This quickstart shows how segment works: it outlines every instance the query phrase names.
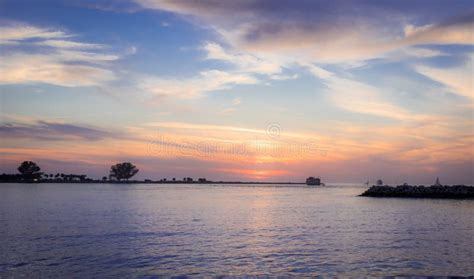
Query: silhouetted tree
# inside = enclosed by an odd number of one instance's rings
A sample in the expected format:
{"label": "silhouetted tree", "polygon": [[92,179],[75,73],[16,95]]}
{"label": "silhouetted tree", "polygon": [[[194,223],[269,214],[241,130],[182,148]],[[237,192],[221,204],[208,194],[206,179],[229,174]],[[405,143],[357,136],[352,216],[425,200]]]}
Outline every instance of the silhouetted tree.
{"label": "silhouetted tree", "polygon": [[137,173],[138,173],[139,169],[136,168],[136,166],[129,162],[125,162],[123,163],[119,163],[115,165],[111,166],[110,175],[110,177],[115,178],[120,181],[121,179],[125,179],[127,180],[133,176]]}
{"label": "silhouetted tree", "polygon": [[35,162],[29,161],[24,161],[18,168],[18,170],[21,174],[23,178],[28,180],[37,179],[41,177],[42,173],[40,168]]}
{"label": "silhouetted tree", "polygon": [[102,181],[107,181],[107,177],[105,176],[103,176],[102,179]]}

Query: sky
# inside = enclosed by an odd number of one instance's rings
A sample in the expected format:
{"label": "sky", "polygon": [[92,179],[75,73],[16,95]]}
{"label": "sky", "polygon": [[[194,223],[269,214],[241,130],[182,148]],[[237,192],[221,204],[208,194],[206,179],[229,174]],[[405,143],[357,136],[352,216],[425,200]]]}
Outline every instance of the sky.
{"label": "sky", "polygon": [[442,183],[457,184],[474,184],[474,6],[472,1],[371,1],[241,0],[237,1],[145,0],[47,1],[1,0],[0,8],[0,172],[12,173],[23,160],[33,160],[47,173],[84,173],[95,179],[107,175],[113,163],[130,161],[140,169],[136,179],[203,177],[214,180],[271,181],[302,181],[309,176],[321,176],[323,181],[362,183],[380,178],[391,184],[403,183],[430,184],[439,176]]}

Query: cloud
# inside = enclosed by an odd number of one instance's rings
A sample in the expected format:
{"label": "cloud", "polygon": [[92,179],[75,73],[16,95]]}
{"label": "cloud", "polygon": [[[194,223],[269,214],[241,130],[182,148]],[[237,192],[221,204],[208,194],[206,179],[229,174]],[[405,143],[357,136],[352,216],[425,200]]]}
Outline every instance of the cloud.
{"label": "cloud", "polygon": [[54,141],[75,140],[95,141],[110,138],[121,138],[122,136],[116,133],[111,132],[89,127],[72,124],[44,121],[38,121],[35,123],[28,124],[18,123],[4,123],[0,128],[0,134],[4,139],[11,138],[23,139],[28,138],[30,139]]}
{"label": "cloud", "polygon": [[70,50],[58,50],[50,56],[54,57],[61,61],[68,62],[73,62],[94,63],[98,64],[101,62],[115,61],[121,58],[119,56],[114,54],[110,54],[96,53],[80,51]]}
{"label": "cloud", "polygon": [[269,76],[269,78],[272,80],[277,80],[281,81],[288,80],[298,79],[299,77],[299,75],[297,74],[274,74]]}
{"label": "cloud", "polygon": [[235,98],[231,100],[231,107],[226,107],[219,109],[219,113],[223,115],[228,115],[232,114],[237,111],[237,107],[241,104],[241,99],[239,98]]}
{"label": "cloud", "polygon": [[[206,24],[215,30],[233,48],[253,53],[269,53],[290,56],[297,60],[315,63],[346,63],[350,61],[365,60],[384,56],[388,52],[407,47],[424,44],[473,44],[472,31],[474,24],[474,14],[470,13],[462,17],[452,16],[463,11],[445,8],[445,13],[438,22],[414,26],[410,21],[417,21],[420,15],[436,14],[435,8],[427,9],[421,5],[408,9],[409,5],[396,5],[392,3],[373,3],[365,1],[354,1],[350,3],[309,1],[279,2],[263,0],[255,1],[175,1],[135,0],[136,3],[146,8],[166,11],[187,16],[193,22],[200,25]],[[425,21],[435,18],[426,16]]]}
{"label": "cloud", "polygon": [[384,100],[378,90],[374,87],[360,82],[342,78],[335,77],[331,77],[326,80],[330,94],[330,98],[336,106],[349,111],[365,114],[367,114],[396,119],[401,120],[407,120],[415,118],[409,112],[390,103]]}
{"label": "cloud", "polygon": [[134,13],[143,10],[143,8],[136,4],[128,0],[95,0],[93,1],[72,1],[67,5],[73,5],[82,8],[94,9],[102,11],[120,13]]}
{"label": "cloud", "polygon": [[99,67],[87,65],[78,65],[63,63],[66,62],[56,55],[15,54],[7,56],[0,56],[0,84],[11,84],[34,83],[39,82],[69,87],[82,86],[90,86],[99,85],[105,82],[111,81],[116,78],[114,72]]}
{"label": "cloud", "polygon": [[[344,4],[333,2],[296,1],[291,3],[265,0],[229,2],[213,1],[172,1],[136,0],[135,2],[145,8],[166,11],[181,15],[197,25],[210,27],[218,34],[225,44],[209,42],[202,47],[206,52],[206,58],[225,62],[232,66],[229,74],[244,74],[257,82],[263,82],[261,74],[270,80],[296,79],[298,75],[281,74],[284,69],[299,66],[306,69],[325,84],[332,95],[330,99],[338,107],[350,111],[402,120],[414,120],[422,116],[410,116],[411,112],[397,106],[384,99],[384,94],[375,88],[362,82],[338,76],[339,72],[333,72],[326,70],[328,64],[335,64],[345,70],[363,65],[369,60],[376,58],[396,59],[436,57],[444,53],[422,47],[426,45],[461,44],[473,44],[472,33],[474,26],[474,12],[461,17],[456,16],[465,12],[458,9],[446,9],[442,15],[438,14],[434,8],[427,11],[423,5],[413,5],[410,10],[404,5],[361,1]],[[186,90],[194,95],[201,95],[205,91],[212,91],[213,87],[192,91],[191,86]],[[432,70],[423,69],[425,74],[439,80],[439,76]],[[184,85],[199,84],[195,79],[184,81]],[[466,84],[463,89],[457,88],[466,94]]]}
{"label": "cloud", "polygon": [[282,65],[268,59],[244,53],[232,52],[225,50],[218,43],[209,42],[202,47],[207,53],[206,59],[210,59],[224,61],[231,64],[236,67],[235,71],[240,72],[251,73],[264,75],[279,74],[282,70]]}
{"label": "cloud", "polygon": [[404,121],[411,121],[416,123],[434,118],[428,115],[416,114],[390,102],[384,96],[382,89],[373,86],[364,82],[346,77],[341,77],[332,72],[312,64],[307,63],[299,65],[307,68],[311,74],[318,78],[325,85],[328,98],[333,105],[341,109],[362,114],[370,115]]}
{"label": "cloud", "polygon": [[238,52],[225,49],[219,44],[212,42],[208,42],[201,48],[206,52],[205,60],[217,60],[228,64],[231,69],[216,69],[204,70],[194,77],[186,78],[166,78],[154,76],[138,77],[136,83],[139,88],[155,96],[171,96],[181,98],[198,98],[203,96],[207,93],[214,91],[228,89],[237,85],[242,85],[257,84],[262,82],[261,77],[264,76],[274,80],[280,80],[297,78],[297,75],[281,75],[283,65],[268,58]]}
{"label": "cloud", "polygon": [[425,76],[433,80],[442,84],[446,89],[455,94],[468,98],[472,101],[474,101],[474,54],[470,54],[464,64],[456,67],[446,68],[438,68],[430,66],[423,65],[419,65],[415,66],[416,71]]}
{"label": "cloud", "polygon": [[[34,121],[28,118],[16,117],[18,123],[1,125],[0,134],[5,143],[0,149],[3,170],[9,163],[13,168],[23,160],[35,160],[43,167],[44,158],[59,161],[47,167],[63,172],[64,165],[60,162],[81,162],[81,166],[87,167],[87,174],[95,174],[98,168],[106,172],[110,164],[124,160],[129,160],[140,166],[146,176],[155,177],[157,167],[162,170],[159,175],[172,177],[184,173],[188,176],[205,176],[209,178],[258,178],[263,176],[267,179],[276,178],[286,172],[293,177],[286,180],[297,180],[302,179],[317,166],[325,166],[320,172],[326,177],[341,178],[340,169],[349,170],[342,179],[350,180],[360,176],[364,178],[378,175],[391,176],[401,175],[411,177],[412,174],[425,171],[431,173],[438,172],[437,164],[450,164],[465,165],[472,162],[472,145],[474,137],[467,132],[462,124],[463,132],[456,131],[453,122],[435,119],[416,125],[406,123],[402,126],[344,123],[330,125],[337,133],[331,136],[320,130],[317,135],[292,133],[285,130],[277,138],[269,136],[264,126],[259,129],[234,126],[201,124],[178,122],[165,122],[151,123],[127,128],[127,134],[133,134],[135,138],[125,138],[119,133],[95,127],[54,121]],[[104,140],[103,144],[91,144],[90,141]],[[215,169],[222,169],[222,173],[216,174]],[[29,144],[24,145],[23,139]]]}
{"label": "cloud", "polygon": [[402,59],[423,58],[430,58],[448,55],[445,52],[421,47],[408,47],[406,48],[400,49],[388,54],[389,55],[385,56],[387,59],[396,61]]}
{"label": "cloud", "polygon": [[105,84],[117,78],[113,70],[107,69],[107,63],[120,59],[119,55],[101,52],[108,47],[101,44],[87,43],[69,40],[76,35],[62,31],[23,24],[14,24],[0,27],[0,44],[6,44],[10,47],[0,53],[0,84],[45,83],[67,87],[88,86],[96,86]]}
{"label": "cloud", "polygon": [[307,63],[300,63],[300,65],[308,69],[311,74],[321,80],[326,86],[329,100],[338,108],[353,112],[400,120],[411,120],[420,119],[420,116],[417,116],[389,102],[383,98],[383,94],[375,87],[359,81],[344,77],[340,77],[333,73],[313,64]]}
{"label": "cloud", "polygon": [[220,131],[237,132],[250,133],[261,134],[265,134],[266,132],[265,130],[251,129],[239,127],[231,126],[216,125],[196,124],[177,122],[157,122],[155,123],[151,123],[145,124],[148,126],[165,128],[178,130],[185,129],[189,130]]}
{"label": "cloud", "polygon": [[133,46],[126,49],[126,54],[128,55],[132,55],[136,54],[138,50],[137,47]]}
{"label": "cloud", "polygon": [[[389,52],[414,46],[429,44],[473,44],[472,33],[474,26],[474,21],[466,23],[449,25],[434,25],[418,27],[413,27],[412,25],[402,26],[398,29],[394,26],[387,26],[393,30],[379,29],[376,23],[360,21],[352,25],[348,24],[336,25],[331,25],[326,28],[318,28],[292,22],[288,23],[267,23],[270,25],[243,25],[236,33],[223,30],[224,38],[235,45],[249,51],[259,53],[267,52],[296,57],[301,57],[314,63],[331,63],[338,64],[384,57]],[[401,28],[405,31],[405,35],[399,36]]]}
{"label": "cloud", "polygon": [[263,58],[247,54],[229,51],[224,49],[220,44],[209,42],[203,45],[201,49],[205,51],[205,60],[217,60],[226,63],[229,67],[226,69],[209,69],[200,71],[197,75],[184,78],[166,77],[151,75],[135,75],[135,79],[134,83],[138,90],[155,97],[196,98],[200,98],[211,92],[221,90],[229,89],[237,85],[243,85],[258,84],[262,82],[261,77],[265,76],[271,79],[285,79],[294,78],[294,76],[284,76],[279,74],[282,70],[282,65]]}
{"label": "cloud", "polygon": [[34,26],[22,24],[17,24],[13,25],[8,25],[0,27],[0,44],[17,44],[23,41],[31,39],[51,39],[66,38],[71,36],[62,31],[36,27]]}
{"label": "cloud", "polygon": [[47,40],[36,43],[37,45],[53,47],[54,48],[75,49],[102,49],[106,46],[99,44],[83,43],[79,42],[62,40]]}
{"label": "cloud", "polygon": [[258,80],[254,77],[248,74],[227,72],[218,70],[208,70],[200,72],[198,76],[190,78],[176,79],[178,78],[165,78],[149,76],[141,78],[137,83],[140,89],[150,93],[156,96],[167,96],[179,98],[197,98],[201,97],[206,93],[214,91],[227,89],[235,85],[245,85],[258,83]]}
{"label": "cloud", "polygon": [[234,98],[232,101],[232,105],[236,106],[241,104],[241,99],[239,98]]}
{"label": "cloud", "polygon": [[404,30],[405,32],[404,44],[409,45],[432,44],[463,44],[470,45],[474,44],[473,34],[474,22],[474,12],[471,12],[466,15],[452,18],[447,21],[437,24],[432,24],[420,26],[407,25]]}
{"label": "cloud", "polygon": [[313,64],[309,63],[300,63],[300,65],[308,69],[309,72],[316,77],[324,80],[330,78],[334,75],[333,73],[322,68]]}
{"label": "cloud", "polygon": [[[326,64],[335,64],[345,69],[365,65],[365,61],[376,58],[403,59],[415,57],[422,58],[440,56],[442,52],[421,47],[428,44],[473,44],[472,33],[474,26],[474,13],[469,13],[461,18],[456,15],[465,11],[451,9],[440,16],[434,10],[425,11],[424,5],[415,5],[410,9],[405,5],[360,1],[348,3],[295,1],[291,3],[260,0],[231,2],[211,1],[171,1],[137,0],[134,2],[145,8],[166,11],[181,15],[197,25],[210,27],[218,34],[225,44],[209,42],[202,47],[206,52],[206,58],[225,62],[232,66],[230,70],[224,70],[229,75],[245,75],[257,83],[265,82],[262,76],[270,80],[284,80],[298,78],[297,74],[290,75],[282,73],[284,69],[299,66],[304,68],[328,86],[328,90],[334,94],[330,98],[335,105],[343,109],[361,113],[406,120],[419,118],[419,116],[410,117],[411,113],[391,103],[383,98],[383,93],[371,86],[355,80],[339,77],[337,73],[326,70]],[[175,87],[181,82],[189,95],[200,96],[222,86],[203,86],[202,74],[194,78],[164,84],[163,88],[171,88],[170,92],[176,92]],[[438,16],[427,16],[420,19],[420,15],[433,15]],[[350,90],[350,86],[355,86],[354,90]]]}

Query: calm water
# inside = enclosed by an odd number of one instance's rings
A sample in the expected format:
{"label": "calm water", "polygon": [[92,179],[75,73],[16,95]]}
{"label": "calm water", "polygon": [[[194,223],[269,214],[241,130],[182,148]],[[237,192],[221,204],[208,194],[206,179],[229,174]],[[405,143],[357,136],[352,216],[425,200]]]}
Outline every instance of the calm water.
{"label": "calm water", "polygon": [[126,277],[157,275],[267,275],[322,276],[459,275],[474,275],[474,201],[411,199],[384,199],[356,197],[365,188],[345,185],[333,185],[323,188],[267,186],[171,185],[104,185],[44,184],[38,185],[0,184],[0,277],[19,276],[67,277],[71,275],[105,277],[119,276]]}

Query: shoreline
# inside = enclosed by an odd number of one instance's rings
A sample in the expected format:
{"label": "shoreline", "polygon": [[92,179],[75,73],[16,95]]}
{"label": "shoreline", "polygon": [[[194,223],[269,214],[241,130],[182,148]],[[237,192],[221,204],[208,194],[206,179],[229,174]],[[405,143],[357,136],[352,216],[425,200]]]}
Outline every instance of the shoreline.
{"label": "shoreline", "polygon": [[446,185],[438,185],[426,186],[422,185],[416,186],[407,185],[391,186],[384,185],[386,186],[373,186],[358,196],[365,197],[388,198],[421,198],[444,199],[474,199],[474,186],[458,185],[454,185],[450,186]]}
{"label": "shoreline", "polygon": [[104,181],[100,180],[80,181],[51,181],[44,180],[40,181],[0,181],[0,183],[11,183],[34,184],[43,184],[47,183],[52,184],[105,184],[258,184],[262,185],[266,184],[289,185],[306,185],[306,182],[258,182],[234,181],[206,181],[202,182],[196,181]]}

